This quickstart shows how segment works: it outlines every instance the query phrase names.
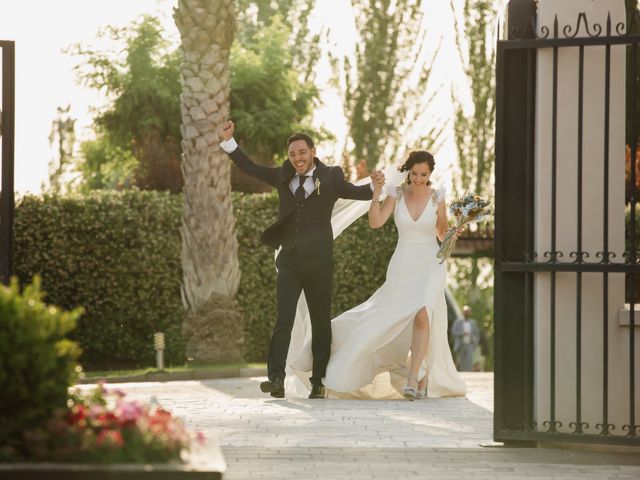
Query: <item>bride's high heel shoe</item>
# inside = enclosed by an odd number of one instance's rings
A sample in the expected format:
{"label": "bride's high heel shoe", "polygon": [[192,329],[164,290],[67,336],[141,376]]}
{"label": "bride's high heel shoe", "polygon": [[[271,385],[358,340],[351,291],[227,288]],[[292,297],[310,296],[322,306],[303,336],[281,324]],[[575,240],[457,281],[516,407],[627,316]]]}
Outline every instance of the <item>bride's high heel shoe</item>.
{"label": "bride's high heel shoe", "polygon": [[[418,385],[416,391],[416,399],[420,400],[422,399],[426,399],[426,395],[428,384],[428,375],[425,375],[418,383]],[[424,381],[424,387],[420,389],[420,383],[421,385]]]}
{"label": "bride's high heel shoe", "polygon": [[403,394],[405,398],[414,401],[417,397],[417,384],[415,388],[408,385],[411,379],[412,379],[417,382],[417,378],[415,377],[408,377],[407,380],[403,388]]}

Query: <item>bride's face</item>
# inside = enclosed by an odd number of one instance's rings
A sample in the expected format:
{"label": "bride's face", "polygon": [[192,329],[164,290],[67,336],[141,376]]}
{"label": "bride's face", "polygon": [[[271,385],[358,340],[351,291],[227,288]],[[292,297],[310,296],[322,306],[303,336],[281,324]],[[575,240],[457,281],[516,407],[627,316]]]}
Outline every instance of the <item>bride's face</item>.
{"label": "bride's face", "polygon": [[419,187],[426,186],[432,173],[427,163],[418,163],[413,166],[410,171],[410,175],[411,183],[415,186]]}

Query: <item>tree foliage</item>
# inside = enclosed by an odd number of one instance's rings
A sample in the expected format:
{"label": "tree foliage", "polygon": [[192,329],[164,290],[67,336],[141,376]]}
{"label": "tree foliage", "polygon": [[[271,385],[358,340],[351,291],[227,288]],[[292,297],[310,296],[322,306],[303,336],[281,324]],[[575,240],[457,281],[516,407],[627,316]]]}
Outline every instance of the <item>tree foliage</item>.
{"label": "tree foliage", "polygon": [[252,42],[260,32],[272,25],[277,16],[288,31],[287,44],[291,61],[290,66],[299,72],[299,80],[304,83],[315,80],[315,65],[321,54],[321,44],[326,32],[311,33],[309,26],[309,17],[315,4],[314,0],[281,0],[277,2],[270,0],[239,0],[240,24],[238,35],[238,41],[243,44]]}
{"label": "tree foliage", "polygon": [[69,103],[66,107],[57,106],[56,116],[52,123],[52,127],[49,137],[49,142],[50,146],[56,145],[57,148],[56,157],[50,161],[49,168],[49,186],[42,185],[43,190],[47,190],[51,193],[59,193],[63,191],[70,180],[66,178],[70,172],[72,165],[76,136],[75,127],[76,119],[72,118],[70,114],[71,107]]}
{"label": "tree foliage", "polygon": [[81,146],[82,158],[78,166],[83,178],[82,186],[86,189],[122,187],[134,185],[143,189],[180,191],[182,183],[179,160],[180,115],[179,106],[180,92],[179,69],[180,58],[177,51],[171,50],[168,41],[163,37],[159,19],[146,15],[123,28],[108,27],[99,34],[99,38],[108,38],[123,46],[123,55],[111,51],[76,45],[69,50],[83,60],[76,68],[80,81],[90,87],[104,92],[110,101],[106,108],[98,112],[94,120],[96,139],[85,143]]}
{"label": "tree foliage", "polygon": [[[454,128],[458,159],[459,174],[453,190],[459,195],[466,191],[472,191],[483,196],[493,197],[493,173],[495,162],[495,64],[496,58],[493,33],[497,16],[497,7],[494,0],[485,0],[477,1],[465,0],[462,13],[462,25],[456,19],[457,45],[459,53],[468,82],[472,106],[471,112],[467,112],[457,92],[452,92],[455,114]],[[485,331],[493,332],[493,274],[491,260],[484,258],[472,257],[454,259],[452,263],[452,272],[456,285],[455,294],[459,302],[471,306],[474,316]],[[457,17],[454,5],[452,1],[451,6]]]}
{"label": "tree foliage", "polygon": [[[308,16],[314,3],[309,0],[290,0],[279,2],[241,0],[240,5],[240,18],[238,36],[231,53],[231,116],[237,124],[237,139],[256,162],[265,165],[274,165],[278,157],[284,155],[287,138],[296,131],[305,131],[317,140],[329,138],[328,132],[314,129],[310,124],[312,110],[318,103],[318,90],[313,82],[314,65],[320,53],[319,34],[311,35],[308,26]],[[232,185],[234,190],[248,192],[262,192],[270,190],[269,186],[245,175],[233,166],[232,171]]]}
{"label": "tree foliage", "polygon": [[[76,68],[81,83],[107,94],[109,101],[107,107],[96,114],[94,121],[95,139],[80,144],[80,155],[75,167],[80,174],[79,188],[83,191],[102,189],[135,187],[176,192],[182,189],[180,130],[180,53],[165,40],[158,18],[147,15],[122,28],[107,27],[98,37],[114,40],[120,47],[115,52],[76,44],[68,51],[81,59]],[[312,81],[313,68],[306,68],[303,63],[312,64],[319,54],[318,35],[309,34],[307,20],[313,1],[292,0],[275,4],[268,2],[240,1],[242,25],[231,55],[231,115],[237,123],[239,138],[246,150],[260,163],[270,165],[283,153],[286,138],[296,130],[305,130],[320,139],[329,137],[326,131],[314,131],[309,122],[309,117],[318,100],[318,92]],[[264,187],[233,171],[234,190],[255,191]]]}
{"label": "tree foliage", "polygon": [[237,138],[265,164],[272,164],[278,154],[282,155],[287,137],[297,130],[313,130],[306,121],[309,117],[318,94],[317,88],[311,82],[301,83],[293,66],[293,59],[287,45],[290,33],[279,16],[272,18],[271,23],[259,31],[246,43],[235,42],[232,51],[231,105],[231,114],[237,124]]}
{"label": "tree foliage", "polygon": [[[333,58],[334,68],[344,70],[344,106],[349,128],[348,139],[349,159],[352,164],[365,159],[369,169],[373,169],[382,160],[404,154],[406,139],[436,95],[428,93],[432,65],[439,50],[439,45],[430,56],[426,53],[430,46],[423,23],[422,0],[352,0],[359,40],[356,46],[354,65],[348,56],[342,59]],[[444,126],[437,124],[414,141],[423,148],[437,148]]]}
{"label": "tree foliage", "polygon": [[[469,85],[472,104],[472,113],[467,113],[457,93],[452,93],[455,111],[454,129],[456,146],[458,151],[459,181],[453,188],[460,194],[467,189],[483,196],[491,194],[493,189],[493,169],[495,162],[494,148],[495,144],[495,64],[496,58],[493,33],[497,16],[495,1],[491,0],[474,1],[465,0],[462,15],[464,20],[462,25],[456,21],[457,43],[458,50]],[[456,12],[452,1],[452,9]]]}

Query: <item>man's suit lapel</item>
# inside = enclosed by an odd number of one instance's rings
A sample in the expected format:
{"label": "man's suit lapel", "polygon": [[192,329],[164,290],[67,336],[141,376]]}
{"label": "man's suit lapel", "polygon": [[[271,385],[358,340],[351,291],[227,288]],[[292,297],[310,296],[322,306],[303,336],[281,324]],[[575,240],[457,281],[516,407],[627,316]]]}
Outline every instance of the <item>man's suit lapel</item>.
{"label": "man's suit lapel", "polygon": [[282,188],[286,190],[290,194],[292,198],[295,198],[289,187],[289,183],[296,174],[295,170],[293,166],[289,160],[285,160],[282,165],[279,172],[279,181],[282,185]]}
{"label": "man's suit lapel", "polygon": [[319,195],[320,193],[321,186],[327,179],[327,174],[329,170],[328,166],[327,166],[316,158],[314,158],[316,168],[314,171],[312,178],[314,189],[312,193],[304,200],[306,201],[314,195]]}

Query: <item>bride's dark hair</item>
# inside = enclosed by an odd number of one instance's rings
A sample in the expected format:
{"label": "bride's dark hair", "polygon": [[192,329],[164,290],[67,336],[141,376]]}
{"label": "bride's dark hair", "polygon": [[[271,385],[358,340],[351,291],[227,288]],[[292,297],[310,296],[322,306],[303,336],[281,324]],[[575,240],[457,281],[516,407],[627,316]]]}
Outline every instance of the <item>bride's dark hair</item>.
{"label": "bride's dark hair", "polygon": [[[422,163],[427,163],[432,173],[435,167],[435,160],[432,154],[427,151],[419,150],[410,152],[408,157],[404,164],[399,167],[399,172],[409,172],[414,165]],[[410,184],[410,173],[407,177],[407,183]],[[431,186],[431,180],[426,184]]]}

